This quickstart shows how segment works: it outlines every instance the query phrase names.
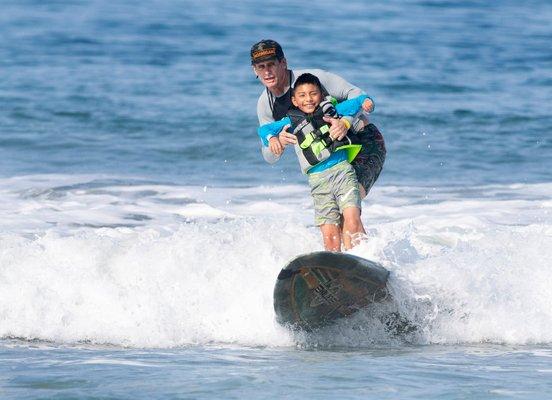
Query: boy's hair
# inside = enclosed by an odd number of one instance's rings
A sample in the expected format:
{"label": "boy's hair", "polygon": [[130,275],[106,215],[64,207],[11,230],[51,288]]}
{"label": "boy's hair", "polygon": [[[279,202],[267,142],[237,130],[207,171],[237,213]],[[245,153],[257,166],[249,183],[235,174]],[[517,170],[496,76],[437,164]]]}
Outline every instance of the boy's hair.
{"label": "boy's hair", "polygon": [[294,96],[297,87],[301,85],[308,84],[312,84],[318,87],[318,88],[322,93],[322,85],[320,81],[315,75],[308,73],[304,73],[297,78],[291,92],[291,95]]}

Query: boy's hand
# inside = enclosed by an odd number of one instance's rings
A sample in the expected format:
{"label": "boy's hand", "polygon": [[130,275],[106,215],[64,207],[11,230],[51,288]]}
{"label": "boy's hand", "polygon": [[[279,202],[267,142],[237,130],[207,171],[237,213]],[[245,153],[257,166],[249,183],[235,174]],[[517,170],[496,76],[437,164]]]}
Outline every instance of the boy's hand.
{"label": "boy's hand", "polygon": [[285,147],[286,146],[292,144],[292,145],[296,143],[297,141],[296,137],[294,134],[287,131],[290,127],[289,123],[287,126],[286,124],[280,133],[279,132],[278,138],[281,145]]}
{"label": "boy's hand", "polygon": [[372,100],[368,98],[367,98],[363,101],[362,106],[362,108],[365,112],[370,113],[374,110],[374,105]]}
{"label": "boy's hand", "polygon": [[277,156],[280,156],[283,152],[284,149],[279,140],[277,136],[274,136],[269,139],[269,148],[271,152]]}
{"label": "boy's hand", "polygon": [[329,136],[333,140],[341,140],[346,136],[348,129],[343,121],[339,119],[326,116],[324,116],[323,119],[330,124]]}

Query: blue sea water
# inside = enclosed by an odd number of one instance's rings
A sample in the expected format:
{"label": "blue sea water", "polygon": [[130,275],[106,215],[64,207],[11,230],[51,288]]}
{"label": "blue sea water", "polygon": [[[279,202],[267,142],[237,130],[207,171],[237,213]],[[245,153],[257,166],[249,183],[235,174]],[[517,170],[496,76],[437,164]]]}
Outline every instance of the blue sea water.
{"label": "blue sea water", "polygon": [[[10,399],[59,398],[548,398],[552,390],[552,269],[552,3],[543,0],[494,2],[439,0],[319,2],[192,1],[2,0],[0,8],[0,397]],[[416,331],[393,336],[368,312],[312,335],[293,334],[274,323],[272,288],[279,269],[293,256],[322,248],[306,183],[291,152],[271,167],[260,156],[255,107],[261,88],[249,65],[249,47],[264,37],[280,41],[292,68],[315,67],[334,71],[366,91],[377,103],[372,119],[385,135],[388,155],[382,175],[362,206],[368,236],[351,252],[379,262],[390,270],[391,309],[411,321]]]}

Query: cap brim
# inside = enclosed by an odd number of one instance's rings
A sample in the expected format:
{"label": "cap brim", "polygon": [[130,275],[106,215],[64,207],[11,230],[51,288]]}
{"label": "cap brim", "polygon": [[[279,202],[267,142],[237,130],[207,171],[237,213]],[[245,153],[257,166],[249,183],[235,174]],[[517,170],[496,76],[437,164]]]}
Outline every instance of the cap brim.
{"label": "cap brim", "polygon": [[258,63],[267,61],[272,60],[278,60],[278,56],[270,55],[272,56],[261,57],[257,58],[259,59],[251,60],[251,64],[253,65]]}

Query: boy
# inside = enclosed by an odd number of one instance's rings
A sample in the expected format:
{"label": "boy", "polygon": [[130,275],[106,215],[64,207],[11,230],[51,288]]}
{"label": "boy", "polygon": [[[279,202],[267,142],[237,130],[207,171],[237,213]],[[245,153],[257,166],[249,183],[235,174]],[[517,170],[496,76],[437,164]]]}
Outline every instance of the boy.
{"label": "boy", "polygon": [[[355,234],[365,233],[360,217],[361,211],[361,202],[358,182],[355,171],[350,163],[359,152],[361,146],[353,144],[350,138],[346,136],[340,141],[330,137],[327,122],[338,115],[332,104],[323,100],[322,85],[317,77],[309,73],[305,73],[297,78],[291,94],[291,101],[295,108],[289,111],[287,116],[291,125],[291,129],[298,140],[294,147],[303,172],[307,174],[315,209],[315,222],[321,229],[325,250],[340,251],[342,239],[345,250],[353,247],[352,239]],[[258,130],[262,140],[269,143],[279,138],[268,135],[263,125]],[[350,129],[354,118],[346,116],[341,118],[345,125]]]}

